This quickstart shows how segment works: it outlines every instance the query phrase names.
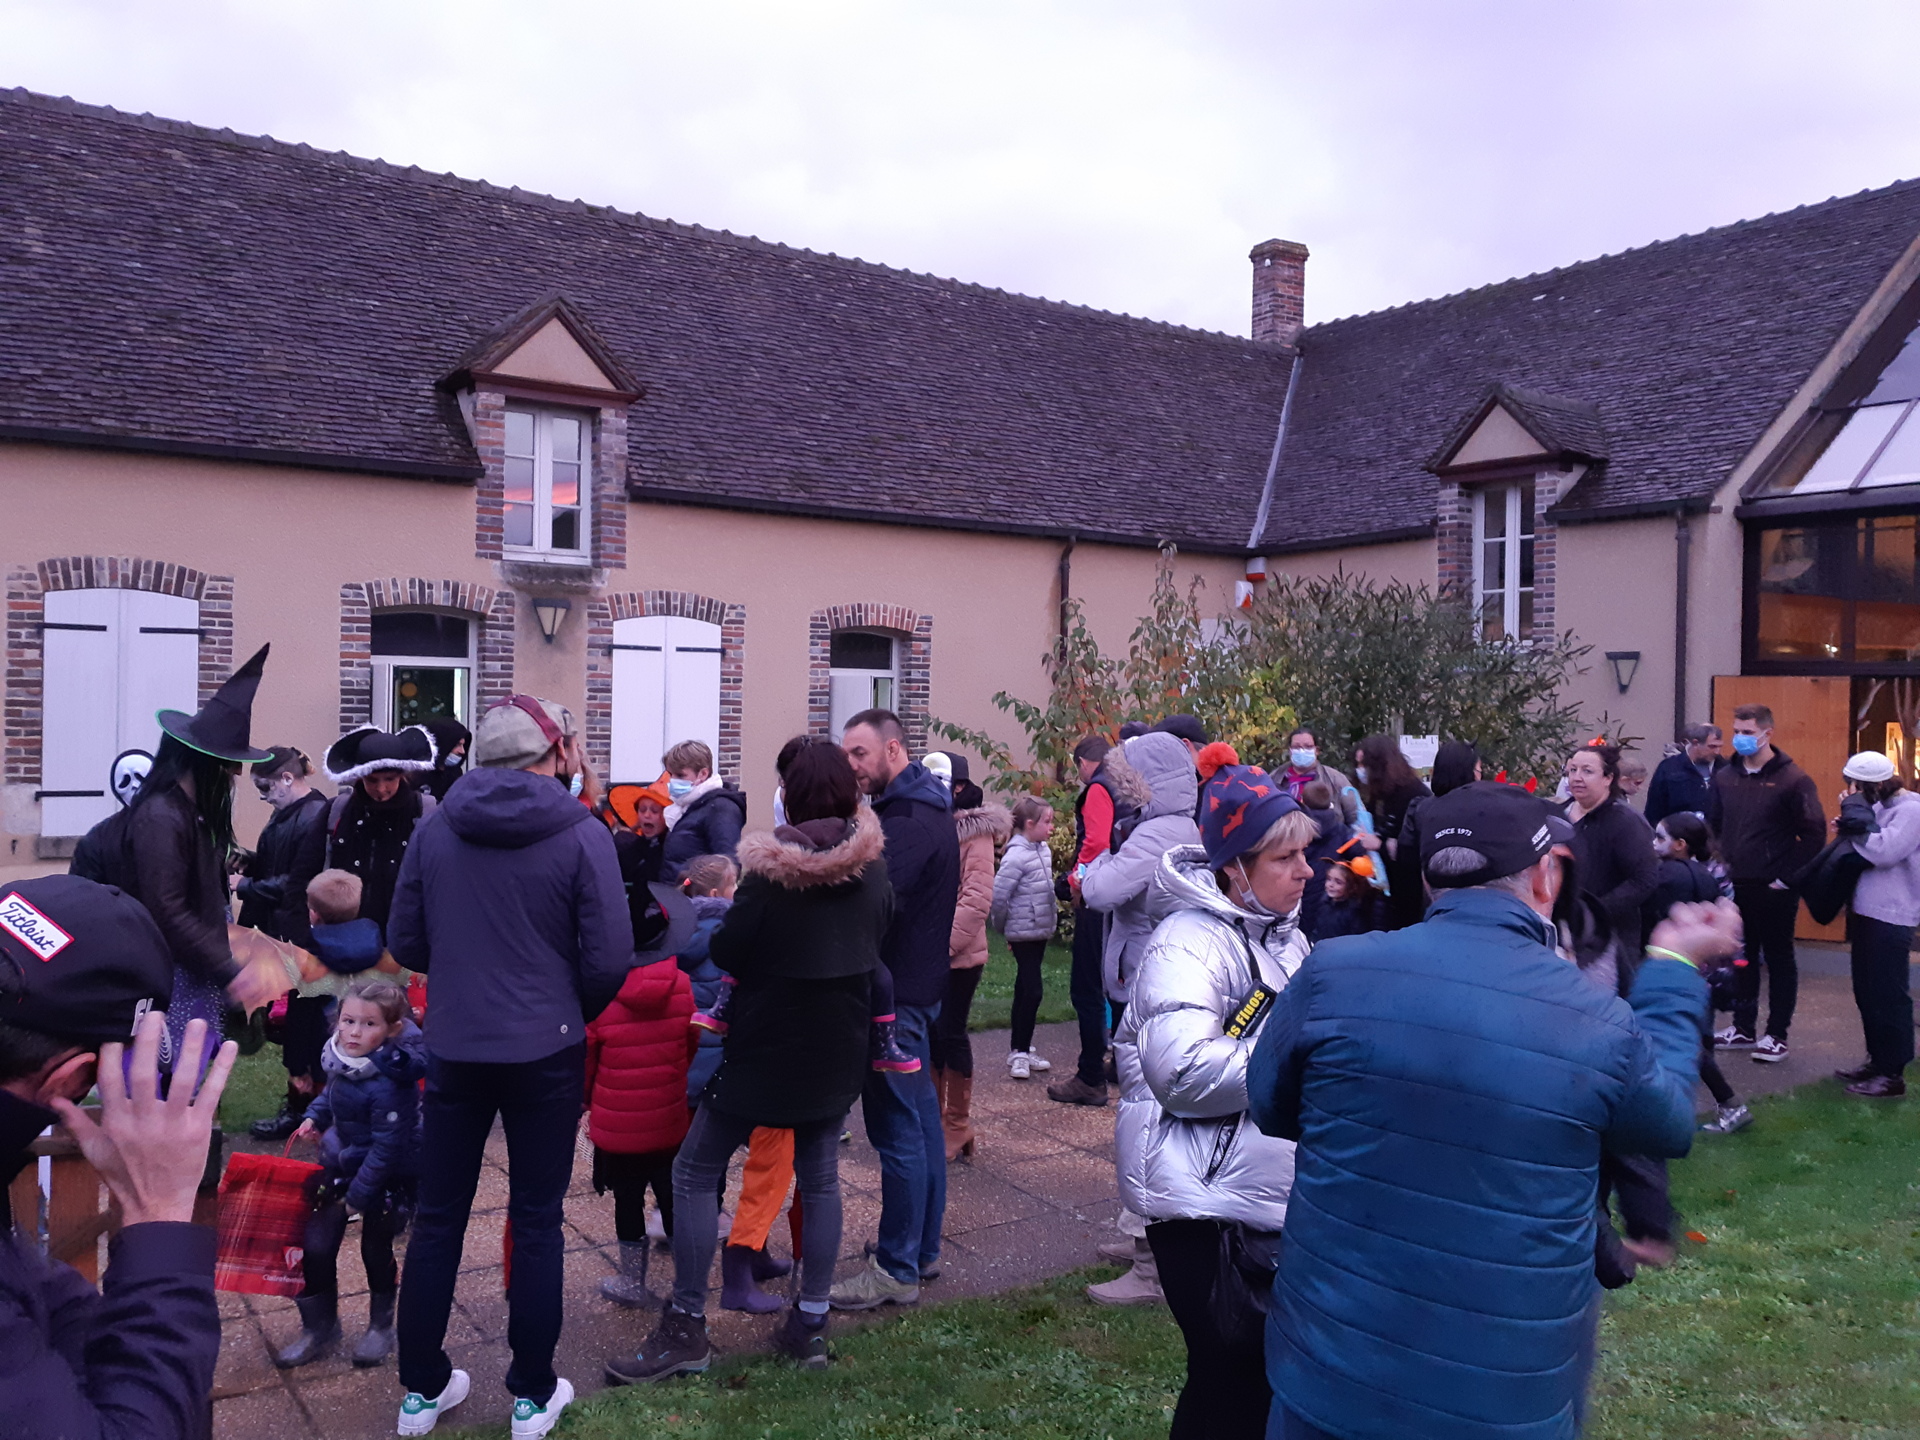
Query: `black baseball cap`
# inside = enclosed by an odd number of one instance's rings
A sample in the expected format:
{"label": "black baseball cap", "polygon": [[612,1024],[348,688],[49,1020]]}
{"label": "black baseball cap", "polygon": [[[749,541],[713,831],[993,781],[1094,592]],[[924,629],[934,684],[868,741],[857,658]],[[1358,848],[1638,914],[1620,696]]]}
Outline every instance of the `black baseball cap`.
{"label": "black baseball cap", "polygon": [[1182,713],[1168,716],[1152,727],[1154,732],[1171,734],[1182,740],[1197,746],[1203,746],[1209,743],[1209,735],[1196,716]]}
{"label": "black baseball cap", "polygon": [[86,1046],[130,1039],[139,1020],[151,1010],[164,1011],[172,996],[173,966],[170,950],[146,908],[121,890],[72,875],[54,875],[0,885],[0,1022]]}
{"label": "black baseball cap", "polygon": [[1463,888],[1479,885],[1529,869],[1557,843],[1564,843],[1566,824],[1547,804],[1521,788],[1494,781],[1479,781],[1460,786],[1422,806],[1420,813],[1420,852],[1427,862],[1442,849],[1467,847],[1488,857],[1488,866],[1463,875],[1434,876],[1429,869],[1426,877],[1435,888]]}

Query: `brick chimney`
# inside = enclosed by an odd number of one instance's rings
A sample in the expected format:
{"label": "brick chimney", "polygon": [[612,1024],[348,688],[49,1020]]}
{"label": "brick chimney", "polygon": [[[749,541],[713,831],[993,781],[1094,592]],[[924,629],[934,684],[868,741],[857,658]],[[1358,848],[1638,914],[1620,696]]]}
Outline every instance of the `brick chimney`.
{"label": "brick chimney", "polygon": [[1304,244],[1273,238],[1254,247],[1250,254],[1253,267],[1252,339],[1256,341],[1291,347],[1297,340],[1304,323],[1304,268],[1310,252]]}

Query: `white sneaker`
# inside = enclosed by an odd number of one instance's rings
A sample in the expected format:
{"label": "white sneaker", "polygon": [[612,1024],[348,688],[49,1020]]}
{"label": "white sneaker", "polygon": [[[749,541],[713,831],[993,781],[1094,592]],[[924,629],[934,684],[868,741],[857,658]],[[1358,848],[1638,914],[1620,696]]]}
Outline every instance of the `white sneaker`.
{"label": "white sneaker", "polygon": [[431,1399],[416,1392],[409,1392],[404,1398],[398,1417],[396,1433],[401,1436],[417,1436],[431,1433],[441,1416],[464,1401],[470,1392],[470,1377],[464,1370],[454,1369],[446,1387],[438,1396]]}
{"label": "white sneaker", "polygon": [[1008,1065],[1011,1078],[1018,1080],[1025,1080],[1030,1078],[1032,1072],[1029,1055],[1025,1052],[1015,1051],[1008,1056]]}
{"label": "white sneaker", "polygon": [[516,1399],[513,1410],[511,1433],[515,1440],[525,1440],[529,1437],[546,1436],[556,1423],[562,1411],[574,1399],[574,1391],[570,1381],[560,1377],[549,1401],[543,1407],[526,1398]]}
{"label": "white sneaker", "polygon": [[1713,1042],[1716,1048],[1725,1049],[1753,1049],[1755,1045],[1754,1037],[1741,1031],[1735,1026],[1731,1025],[1713,1034]]}
{"label": "white sneaker", "polygon": [[1049,1072],[1052,1068],[1051,1063],[1042,1057],[1038,1052],[1030,1050],[1026,1054],[1029,1067],[1032,1072],[1037,1073]]}

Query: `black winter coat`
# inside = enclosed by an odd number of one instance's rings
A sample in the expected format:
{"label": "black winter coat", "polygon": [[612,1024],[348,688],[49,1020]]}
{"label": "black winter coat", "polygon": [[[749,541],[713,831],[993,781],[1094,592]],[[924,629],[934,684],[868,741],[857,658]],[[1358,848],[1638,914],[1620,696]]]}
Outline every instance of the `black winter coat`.
{"label": "black winter coat", "polygon": [[1778,748],[1758,772],[1750,772],[1739,759],[1716,771],[1706,815],[1731,879],[1737,884],[1782,881],[1791,885],[1819,854],[1827,840],[1826,817],[1813,779]]}
{"label": "black winter coat", "polygon": [[1721,898],[1719,882],[1706,865],[1697,860],[1668,857],[1657,860],[1655,887],[1643,907],[1641,940],[1643,944],[1656,924],[1665,919],[1673,904],[1711,902]]}
{"label": "black winter coat", "polygon": [[[1376,831],[1383,843],[1379,858],[1383,862],[1390,888],[1385,904],[1385,927],[1396,930],[1418,922],[1424,917],[1427,906],[1417,844],[1408,848],[1400,840],[1409,810],[1422,798],[1430,798],[1431,793],[1424,783],[1417,782],[1400,791],[1377,795],[1369,792],[1368,804],[1374,818]],[[1394,854],[1388,857],[1385,842],[1394,840]]]}
{"label": "black winter coat", "polygon": [[[748,836],[739,849],[743,874],[734,900],[709,945],[712,962],[735,978],[720,1066],[704,1103],[762,1126],[785,1128],[845,1116],[868,1078],[872,975],[881,962],[881,945],[894,918],[894,897],[881,854],[890,843],[873,813],[864,809],[835,833],[837,822],[821,821]],[[946,933],[941,931],[941,976],[946,970]]]}
{"label": "black winter coat", "polygon": [[121,886],[145,906],[164,935],[176,966],[223,988],[240,972],[231,952],[226,930],[227,874],[224,857],[217,855],[211,833],[191,801],[176,787],[167,787],[148,796],[142,794],[127,816],[130,869]]}
{"label": "black winter coat", "polygon": [[355,1073],[329,1048],[322,1057],[328,1084],[307,1110],[307,1118],[322,1132],[321,1163],[350,1181],[346,1199],[349,1206],[364,1213],[375,1206],[384,1192],[415,1176],[421,1140],[420,1081],[427,1075],[422,1031],[408,1019],[400,1036],[374,1051],[369,1069]]}
{"label": "black winter coat", "polygon": [[688,863],[702,854],[716,854],[735,859],[746,816],[746,797],[729,781],[698,797],[686,808],[665,838],[661,878],[676,882]]}
{"label": "black winter coat", "polygon": [[237,893],[241,903],[238,924],[256,928],[273,937],[309,949],[310,931],[306,893],[308,883],[324,866],[329,797],[312,790],[292,804],[275,812],[264,827]]}
{"label": "black winter coat", "polygon": [[[1654,825],[1671,813],[1694,812],[1705,816],[1708,810],[1712,781],[1703,775],[1683,751],[1663,759],[1653,772],[1647,791],[1644,814],[1649,825]],[[1715,761],[1712,768],[1715,775],[1727,763],[1723,757]]]}
{"label": "black winter coat", "polygon": [[930,1006],[941,1003],[947,990],[952,925],[957,907],[960,879],[959,844],[947,790],[917,762],[908,765],[871,805],[885,832],[886,871],[894,894],[894,917],[882,954],[894,980],[896,1004]]}
{"label": "black winter coat", "polygon": [[539,1060],[585,1042],[585,1028],[617,995],[634,960],[633,934],[610,833],[555,779],[526,771],[480,768],[450,789],[447,803],[421,822],[403,863],[387,928],[389,950],[402,966],[430,974],[432,1003],[428,1053],[440,1059],[508,1064]]}
{"label": "black winter coat", "polygon": [[667,918],[648,887],[662,878],[665,836],[645,837],[623,828],[611,831],[621,878],[626,891],[637,950],[647,950],[667,927]]}
{"label": "black winter coat", "polygon": [[367,797],[359,782],[333,800],[326,819],[329,830],[325,851],[325,867],[346,870],[359,876],[363,886],[359,916],[387,926],[398,876],[415,829],[438,806],[432,795],[407,781],[386,804],[376,804]]}
{"label": "black winter coat", "polygon": [[1625,950],[1634,950],[1641,933],[1641,908],[1654,892],[1659,858],[1654,854],[1652,830],[1644,819],[1618,798],[1609,798],[1581,820],[1577,806],[1570,802],[1565,809],[1566,818],[1574,823],[1572,845],[1580,888],[1604,909],[1611,929]]}
{"label": "black winter coat", "polygon": [[[221,1335],[213,1282],[216,1234],[212,1227],[154,1221],[125,1228],[110,1241],[108,1266],[99,1292],[66,1263],[50,1262],[20,1243],[9,1225],[0,1223],[0,1393],[5,1406],[0,1432],[20,1440],[184,1440],[203,1436]],[[56,1117],[50,1112],[0,1091],[0,1192],[26,1159],[26,1145]]]}

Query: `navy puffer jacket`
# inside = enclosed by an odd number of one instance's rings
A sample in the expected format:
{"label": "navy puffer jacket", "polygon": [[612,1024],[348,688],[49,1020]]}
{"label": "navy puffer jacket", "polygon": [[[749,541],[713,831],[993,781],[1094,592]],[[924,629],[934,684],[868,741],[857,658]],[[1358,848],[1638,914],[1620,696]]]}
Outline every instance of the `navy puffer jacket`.
{"label": "navy puffer jacket", "polygon": [[[711,957],[710,943],[730,907],[730,902],[713,896],[701,896],[690,899],[698,922],[694,933],[677,956],[679,967],[688,975],[697,1011],[710,1011],[720,1000],[724,991],[726,975]],[[688,1105],[696,1105],[720,1064],[724,1040],[720,1033],[702,1028],[699,1032],[699,1047],[690,1065],[687,1083]]]}
{"label": "navy puffer jacket", "polygon": [[1319,945],[1275,1001],[1248,1068],[1250,1110],[1263,1132],[1298,1142],[1268,1333],[1268,1372],[1275,1393],[1310,1423],[1349,1440],[1569,1440],[1578,1434],[1599,1308],[1593,1269],[1597,1174],[1601,1150],[1669,1158],[1688,1152],[1706,985],[1690,965],[1656,958],[1642,965],[1630,1002],[1597,987],[1550,948],[1548,924],[1514,897],[1487,889],[1442,892],[1423,924]]}
{"label": "navy puffer jacket", "polygon": [[308,1118],[321,1132],[321,1164],[350,1180],[347,1203],[360,1212],[373,1208],[385,1190],[415,1175],[421,1135],[418,1082],[427,1074],[422,1031],[408,1019],[399,1037],[372,1053],[369,1065],[357,1071],[344,1062],[330,1041],[322,1057],[328,1085],[308,1109]]}

